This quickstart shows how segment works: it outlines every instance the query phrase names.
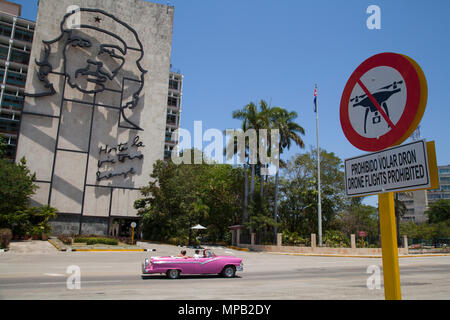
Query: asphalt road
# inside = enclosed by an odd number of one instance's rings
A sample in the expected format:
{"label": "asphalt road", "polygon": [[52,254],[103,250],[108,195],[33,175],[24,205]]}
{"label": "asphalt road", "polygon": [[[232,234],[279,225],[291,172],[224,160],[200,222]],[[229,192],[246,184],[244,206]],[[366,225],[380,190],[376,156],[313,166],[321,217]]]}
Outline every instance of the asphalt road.
{"label": "asphalt road", "polygon": [[[176,254],[181,248],[159,245],[156,252],[48,252],[41,254],[13,253],[14,252],[0,253],[0,299],[165,299],[201,300],[216,299],[281,299],[285,300],[290,299],[384,299],[383,278],[381,273],[380,278],[381,284],[380,288],[368,289],[367,280],[375,275],[367,272],[368,268],[374,270],[382,267],[381,259],[375,258],[311,257],[237,251],[222,247],[214,248],[217,255],[235,255],[244,259],[244,272],[238,272],[236,278],[226,279],[216,275],[200,276],[184,276],[174,281],[160,275],[152,275],[142,279],[140,271],[141,263],[145,257]],[[450,299],[450,255],[437,257],[413,257],[400,259],[400,268],[402,292],[403,299]],[[80,268],[80,289],[69,289],[66,284],[71,275],[67,271],[68,267],[74,265]]]}

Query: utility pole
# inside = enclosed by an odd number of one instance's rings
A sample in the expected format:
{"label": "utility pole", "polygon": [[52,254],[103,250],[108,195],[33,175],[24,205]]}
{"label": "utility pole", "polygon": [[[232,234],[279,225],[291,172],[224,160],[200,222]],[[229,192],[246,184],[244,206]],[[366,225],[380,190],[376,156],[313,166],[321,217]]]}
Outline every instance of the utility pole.
{"label": "utility pole", "polygon": [[316,119],[316,126],[317,148],[317,152],[318,182],[318,228],[319,242],[319,246],[322,246],[322,223],[321,202],[321,190],[320,169],[320,158],[319,137],[319,123],[318,114],[317,93],[317,85],[315,85],[314,98],[315,105]]}

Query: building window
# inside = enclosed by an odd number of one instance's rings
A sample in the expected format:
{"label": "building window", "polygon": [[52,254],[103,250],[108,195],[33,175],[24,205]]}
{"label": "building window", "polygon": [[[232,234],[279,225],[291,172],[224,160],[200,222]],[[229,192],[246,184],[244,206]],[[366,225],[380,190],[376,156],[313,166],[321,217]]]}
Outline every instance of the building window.
{"label": "building window", "polygon": [[11,35],[11,31],[12,31],[11,27],[9,27],[4,25],[0,25],[0,35],[7,36],[5,37],[10,37]]}
{"label": "building window", "polygon": [[[26,76],[25,74],[16,73],[12,71],[9,71],[8,74],[7,83],[13,85],[23,87],[25,86]],[[3,81],[4,74],[4,70],[0,70],[0,81]]]}
{"label": "building window", "polygon": [[28,65],[29,62],[30,54],[28,53],[17,51],[13,49],[12,52],[11,61],[13,61],[19,63]]}
{"label": "building window", "polygon": [[16,28],[14,38],[18,40],[29,42],[32,42],[33,38],[33,34],[29,32],[24,31]]}
{"label": "building window", "polygon": [[178,81],[174,80],[170,79],[172,80],[169,80],[169,88],[174,90],[178,90],[179,86]]}
{"label": "building window", "polygon": [[178,100],[176,97],[168,97],[168,104],[169,106],[173,106],[177,107],[178,103],[177,104]]}
{"label": "building window", "polygon": [[8,107],[16,109],[21,110],[23,106],[23,98],[18,96],[13,96],[5,94],[3,98],[2,108],[3,107]]}
{"label": "building window", "polygon": [[176,119],[177,117],[173,115],[167,115],[167,123],[172,124],[176,124]]}
{"label": "building window", "polygon": [[0,58],[6,60],[7,58],[8,52],[8,48],[2,47],[0,45]]}

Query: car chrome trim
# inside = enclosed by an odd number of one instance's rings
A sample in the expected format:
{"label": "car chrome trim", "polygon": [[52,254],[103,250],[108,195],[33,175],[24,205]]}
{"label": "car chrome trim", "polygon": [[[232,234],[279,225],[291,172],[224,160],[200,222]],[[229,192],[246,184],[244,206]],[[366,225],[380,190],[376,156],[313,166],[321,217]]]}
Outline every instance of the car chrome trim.
{"label": "car chrome trim", "polygon": [[221,259],[223,258],[217,257],[219,258],[214,258],[207,261],[201,262],[202,265],[207,263]]}
{"label": "car chrome trim", "polygon": [[153,264],[197,264],[198,262],[198,264],[201,262],[193,261],[153,261]]}
{"label": "car chrome trim", "polygon": [[162,261],[157,261],[153,260],[152,263],[155,264],[199,264],[203,265],[204,264],[222,259],[224,259],[221,257],[216,257],[218,258],[213,258],[206,261],[201,262],[201,261]]}

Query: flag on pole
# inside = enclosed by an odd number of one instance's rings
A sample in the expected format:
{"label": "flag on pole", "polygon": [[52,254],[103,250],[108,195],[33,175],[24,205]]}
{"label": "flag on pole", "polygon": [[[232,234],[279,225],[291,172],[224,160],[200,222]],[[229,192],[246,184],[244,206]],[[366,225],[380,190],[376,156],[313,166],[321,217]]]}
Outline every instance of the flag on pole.
{"label": "flag on pole", "polygon": [[314,112],[317,112],[317,87],[315,87],[314,92],[314,101],[313,99],[314,103]]}

